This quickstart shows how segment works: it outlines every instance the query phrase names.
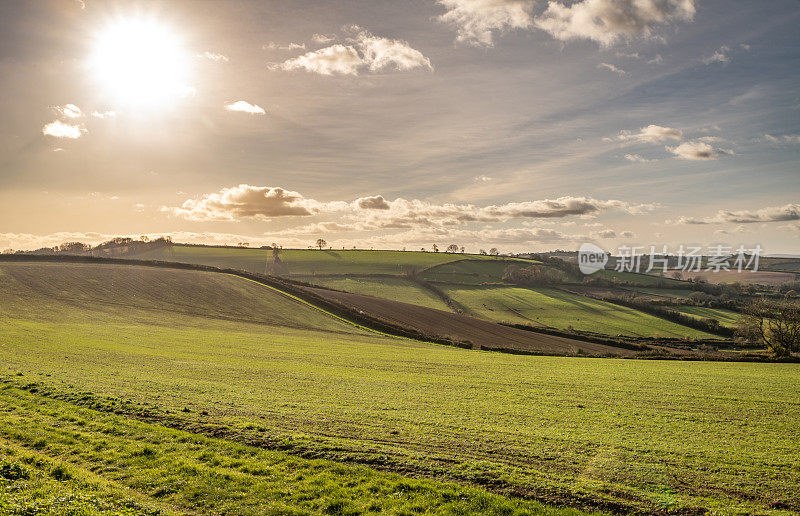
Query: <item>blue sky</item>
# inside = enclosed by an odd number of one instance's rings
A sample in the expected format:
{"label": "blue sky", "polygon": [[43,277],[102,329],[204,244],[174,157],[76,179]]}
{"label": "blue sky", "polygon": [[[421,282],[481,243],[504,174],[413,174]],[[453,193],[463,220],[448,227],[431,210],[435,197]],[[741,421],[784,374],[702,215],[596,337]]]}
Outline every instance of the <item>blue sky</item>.
{"label": "blue sky", "polygon": [[575,248],[587,240],[612,250],[620,245],[759,244],[771,253],[800,253],[800,7],[796,1],[612,0],[553,1],[495,0],[288,2],[102,2],[53,1],[0,3],[0,248],[31,248],[71,240],[98,241],[113,235],[170,234],[177,240],[217,243],[272,243],[303,247],[322,237],[335,246],[410,248],[457,243],[472,251],[489,246],[511,251]]}

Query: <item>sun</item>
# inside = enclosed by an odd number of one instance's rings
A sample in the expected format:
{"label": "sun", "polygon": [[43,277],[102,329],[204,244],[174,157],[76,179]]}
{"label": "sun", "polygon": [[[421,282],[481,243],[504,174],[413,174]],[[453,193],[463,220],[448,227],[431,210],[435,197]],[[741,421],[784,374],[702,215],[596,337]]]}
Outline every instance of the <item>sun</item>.
{"label": "sun", "polygon": [[91,72],[98,85],[114,102],[143,108],[163,106],[191,93],[192,89],[187,85],[191,56],[184,48],[181,40],[172,29],[152,19],[140,18],[113,21],[97,35],[89,61]]}

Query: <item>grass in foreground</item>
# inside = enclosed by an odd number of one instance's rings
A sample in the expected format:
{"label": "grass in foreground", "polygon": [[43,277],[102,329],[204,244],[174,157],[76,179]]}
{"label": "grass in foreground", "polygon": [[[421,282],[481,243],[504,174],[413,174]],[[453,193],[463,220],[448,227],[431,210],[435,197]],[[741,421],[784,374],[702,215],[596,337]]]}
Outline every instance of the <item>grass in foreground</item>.
{"label": "grass in foreground", "polygon": [[318,514],[351,515],[370,513],[397,514],[538,514],[569,515],[579,511],[549,508],[537,502],[505,498],[479,489],[426,480],[412,479],[363,467],[339,464],[326,460],[312,460],[149,424],[76,406],[6,386],[0,390],[0,514],[180,514]]}
{"label": "grass in foreground", "polygon": [[[69,298],[55,297],[50,305],[30,304],[25,310],[11,311],[21,300],[20,293],[0,296],[0,369],[22,385],[76,394],[70,399],[113,411],[124,401],[182,425],[245,442],[266,442],[297,454],[355,462],[519,493],[556,503],[643,511],[708,509],[725,514],[800,510],[800,444],[795,437],[800,433],[800,365],[790,364],[671,362],[519,356],[464,350],[372,335],[274,326],[166,311],[120,309],[110,312],[105,303],[69,303]],[[105,274],[90,264],[66,278],[58,269],[40,269],[41,280],[67,291],[80,274],[101,284]],[[203,275],[186,278],[197,284]]]}
{"label": "grass in foreground", "polygon": [[577,330],[589,331],[611,335],[705,338],[717,338],[710,334],[656,317],[637,310],[550,288],[493,287],[442,285],[442,289],[457,302],[469,310],[469,315],[495,321],[522,324],[542,325],[563,329],[571,327]]}

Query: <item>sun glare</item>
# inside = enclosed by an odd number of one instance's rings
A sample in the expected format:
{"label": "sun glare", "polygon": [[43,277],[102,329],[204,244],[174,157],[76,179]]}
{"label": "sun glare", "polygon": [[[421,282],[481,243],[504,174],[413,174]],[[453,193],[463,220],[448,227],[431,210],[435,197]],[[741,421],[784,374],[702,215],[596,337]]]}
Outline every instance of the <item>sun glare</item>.
{"label": "sun glare", "polygon": [[103,92],[116,102],[141,107],[161,107],[193,91],[187,84],[190,58],[176,34],[167,27],[151,19],[137,18],[113,22],[97,36],[89,63],[93,75]]}

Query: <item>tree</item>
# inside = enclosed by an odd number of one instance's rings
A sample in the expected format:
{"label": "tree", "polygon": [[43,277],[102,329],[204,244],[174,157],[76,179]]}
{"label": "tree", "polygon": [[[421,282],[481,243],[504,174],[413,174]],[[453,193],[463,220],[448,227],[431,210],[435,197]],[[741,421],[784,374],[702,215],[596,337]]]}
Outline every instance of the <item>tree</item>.
{"label": "tree", "polygon": [[487,255],[487,254],[486,250],[482,249],[480,249],[479,254],[482,255]]}
{"label": "tree", "polygon": [[752,301],[745,306],[738,322],[737,335],[746,342],[764,345],[778,357],[787,357],[793,352],[800,351],[800,303],[787,297],[780,300],[770,300],[762,298]]}
{"label": "tree", "polygon": [[465,253],[465,248],[463,245],[460,249],[460,253],[463,253],[461,254]]}
{"label": "tree", "polygon": [[447,247],[446,252],[451,253],[457,253],[459,249],[459,246],[455,244],[451,244]]}
{"label": "tree", "polygon": [[316,241],[316,246],[321,250],[325,247],[327,246],[327,242],[323,239],[321,238]]}
{"label": "tree", "polygon": [[498,249],[493,247],[493,248],[490,249],[489,254],[496,257],[500,254],[499,253]]}
{"label": "tree", "polygon": [[435,244],[433,244],[432,247],[433,252],[438,252],[438,246]]}

